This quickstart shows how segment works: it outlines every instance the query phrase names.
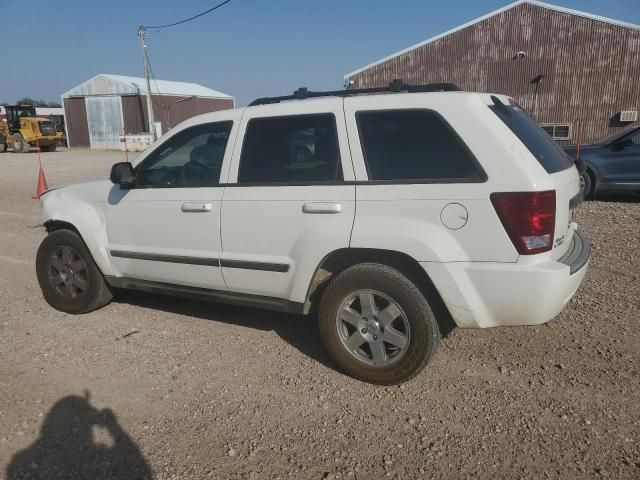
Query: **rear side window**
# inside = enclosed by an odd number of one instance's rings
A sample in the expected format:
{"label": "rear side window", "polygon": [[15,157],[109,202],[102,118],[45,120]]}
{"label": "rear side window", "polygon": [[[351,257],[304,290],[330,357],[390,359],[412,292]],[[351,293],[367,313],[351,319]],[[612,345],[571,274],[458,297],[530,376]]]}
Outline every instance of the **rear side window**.
{"label": "rear side window", "polygon": [[514,105],[506,105],[497,100],[499,103],[489,107],[510,129],[521,141],[533,155],[547,172],[551,174],[567,169],[573,165],[572,161],[565,153],[561,147],[530,117],[518,106]]}
{"label": "rear side window", "polygon": [[486,180],[486,176],[469,150],[451,127],[440,114],[431,110],[385,110],[357,112],[357,122],[369,180],[378,181],[397,181],[433,183],[446,183],[481,182]]}
{"label": "rear side window", "polygon": [[263,184],[296,184],[317,183],[341,181],[343,177],[341,168],[335,117],[331,114],[293,116],[251,119],[247,126],[238,177],[238,184],[254,183]]}

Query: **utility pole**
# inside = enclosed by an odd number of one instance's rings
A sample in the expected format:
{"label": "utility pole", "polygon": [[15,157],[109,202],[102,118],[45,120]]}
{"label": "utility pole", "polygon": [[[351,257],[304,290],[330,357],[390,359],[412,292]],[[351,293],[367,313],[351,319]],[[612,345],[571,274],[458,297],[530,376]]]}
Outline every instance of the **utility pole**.
{"label": "utility pole", "polygon": [[146,35],[144,25],[139,25],[138,32],[143,56],[144,70],[144,74],[146,85],[147,114],[148,118],[148,127],[154,141],[157,139],[153,109],[150,83],[149,76],[149,70],[148,59],[146,51],[147,47],[145,41]]}

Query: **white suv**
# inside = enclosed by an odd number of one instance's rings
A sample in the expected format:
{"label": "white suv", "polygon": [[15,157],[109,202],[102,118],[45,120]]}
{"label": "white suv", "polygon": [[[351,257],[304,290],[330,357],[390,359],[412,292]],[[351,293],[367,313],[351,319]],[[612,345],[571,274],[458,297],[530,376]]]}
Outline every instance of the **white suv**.
{"label": "white suv", "polygon": [[454,326],[469,328],[539,324],[555,317],[579,287],[588,267],[589,245],[571,220],[572,209],[581,201],[578,170],[560,148],[508,96],[461,92],[447,84],[411,86],[395,83],[387,88],[314,93],[301,89],[292,96],[262,99],[246,108],[204,114],[183,122],[152,145],[133,163],[114,164],[110,179],[74,185],[46,193],[41,199],[47,235],[37,254],[37,276],[45,298],[54,308],[71,313],[84,313],[108,304],[115,289],[134,289],[213,300],[300,314],[317,312],[323,343],[341,369],[358,378],[380,384],[400,383],[417,374],[431,359],[441,338]]}

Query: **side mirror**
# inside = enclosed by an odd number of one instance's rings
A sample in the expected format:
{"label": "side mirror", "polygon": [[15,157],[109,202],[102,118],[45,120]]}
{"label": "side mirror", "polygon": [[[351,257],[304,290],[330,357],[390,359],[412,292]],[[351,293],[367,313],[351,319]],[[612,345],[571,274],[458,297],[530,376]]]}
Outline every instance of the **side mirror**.
{"label": "side mirror", "polygon": [[110,176],[110,180],[116,185],[118,185],[124,188],[128,188],[134,185],[136,180],[132,164],[129,162],[120,162],[112,165]]}

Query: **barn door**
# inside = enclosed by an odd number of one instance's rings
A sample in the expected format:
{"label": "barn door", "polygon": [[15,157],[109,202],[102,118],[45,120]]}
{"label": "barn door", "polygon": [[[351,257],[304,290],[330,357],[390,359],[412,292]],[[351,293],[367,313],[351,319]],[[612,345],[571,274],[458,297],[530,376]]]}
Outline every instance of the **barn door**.
{"label": "barn door", "polygon": [[121,98],[118,96],[107,96],[103,97],[85,97],[89,133],[91,148],[98,149],[120,149],[120,143],[119,138],[123,130],[122,109]]}

